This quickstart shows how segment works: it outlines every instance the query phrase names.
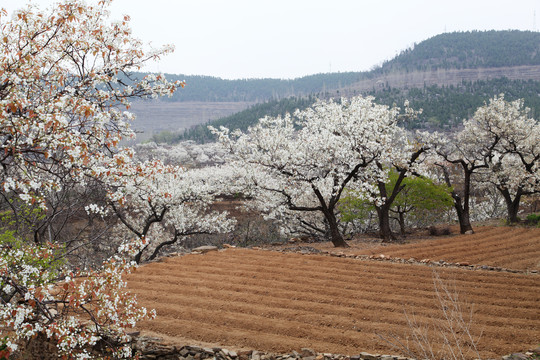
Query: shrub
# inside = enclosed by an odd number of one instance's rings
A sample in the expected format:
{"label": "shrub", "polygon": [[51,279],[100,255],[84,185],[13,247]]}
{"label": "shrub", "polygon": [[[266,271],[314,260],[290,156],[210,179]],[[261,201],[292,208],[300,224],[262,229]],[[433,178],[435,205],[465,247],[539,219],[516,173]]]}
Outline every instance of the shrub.
{"label": "shrub", "polygon": [[526,219],[526,223],[529,225],[540,225],[540,214],[529,214]]}
{"label": "shrub", "polygon": [[429,233],[431,236],[435,236],[450,235],[451,233],[450,228],[447,226],[440,227],[434,226],[430,226],[428,229]]}

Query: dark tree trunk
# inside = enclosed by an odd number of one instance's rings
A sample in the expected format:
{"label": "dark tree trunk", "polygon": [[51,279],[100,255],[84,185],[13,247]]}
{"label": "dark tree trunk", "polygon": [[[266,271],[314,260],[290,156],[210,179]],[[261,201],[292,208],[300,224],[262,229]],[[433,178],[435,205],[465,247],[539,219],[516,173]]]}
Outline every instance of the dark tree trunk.
{"label": "dark tree trunk", "polygon": [[177,232],[175,232],[173,239],[160,243],[156,248],[152,254],[147,260],[147,261],[151,261],[155,259],[162,248],[166,246],[172,245],[176,243],[178,239],[180,234]]}
{"label": "dark tree trunk", "polygon": [[339,230],[337,220],[334,213],[330,209],[322,212],[323,213],[328,223],[330,239],[335,247],[350,247],[345,241]]}
{"label": "dark tree trunk", "polygon": [[382,238],[383,242],[389,242],[395,240],[395,237],[391,230],[390,223],[390,216],[389,212],[390,206],[387,204],[380,206],[376,206],[376,208],[379,220],[379,236]]}
{"label": "dark tree trunk", "polygon": [[470,222],[470,218],[469,209],[466,210],[461,207],[461,203],[456,203],[455,206],[457,212],[459,224],[460,226],[460,234],[464,234],[469,231],[475,232],[474,231]]}
{"label": "dark tree trunk", "polygon": [[[380,181],[378,183],[379,194],[380,198],[385,199],[383,205],[379,206],[375,206],[379,219],[379,235],[385,243],[386,242],[397,240],[391,230],[390,223],[390,210],[394,201],[398,195],[406,186],[401,184],[406,176],[407,170],[404,168],[398,168],[396,165],[395,168],[398,173],[398,177],[390,194],[387,193],[386,184]],[[422,147],[412,154],[410,160],[408,161],[409,165],[414,164],[419,157],[426,149]],[[379,169],[384,170],[383,164],[377,163]]]}
{"label": "dark tree trunk", "polygon": [[474,231],[470,222],[470,215],[468,203],[466,203],[464,199],[462,202],[462,198],[453,191],[452,192],[452,197],[454,200],[454,207],[456,211],[460,228],[460,234],[464,234],[468,231]]}
{"label": "dark tree trunk", "polygon": [[514,199],[512,199],[511,195],[508,189],[498,188],[502,195],[505,201],[507,209],[507,222],[510,224],[514,224],[519,222],[518,215],[519,208],[520,204],[520,200],[523,193],[522,189],[518,188],[516,195]]}
{"label": "dark tree trunk", "polygon": [[[465,163],[461,163],[463,169],[464,175],[464,194],[462,199],[453,189],[451,195],[454,201],[454,207],[456,211],[460,227],[460,233],[464,234],[469,231],[474,232],[472,226],[470,222],[470,207],[469,203],[470,195],[470,186],[471,176],[474,171],[469,169]],[[444,173],[445,181],[447,186],[452,187],[452,186],[448,172],[446,168],[442,168]]]}
{"label": "dark tree trunk", "polygon": [[140,264],[143,252],[144,251],[141,251],[139,252],[135,255],[134,260],[136,264]]}
{"label": "dark tree trunk", "polygon": [[405,225],[405,214],[403,211],[399,211],[399,222],[401,235],[405,235],[406,234]]}

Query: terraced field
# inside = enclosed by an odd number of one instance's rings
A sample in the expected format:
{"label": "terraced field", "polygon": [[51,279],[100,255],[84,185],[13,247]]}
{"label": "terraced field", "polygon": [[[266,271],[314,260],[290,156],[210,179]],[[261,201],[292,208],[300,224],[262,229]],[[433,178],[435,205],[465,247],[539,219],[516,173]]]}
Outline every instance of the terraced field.
{"label": "terraced field", "polygon": [[[173,258],[140,267],[128,280],[130,289],[137,294],[142,305],[157,309],[157,320],[141,323],[139,327],[142,331],[165,337],[169,341],[217,344],[231,349],[246,348],[266,351],[283,352],[309,347],[321,352],[356,354],[363,351],[374,353],[404,353],[388,344],[380,338],[397,339],[414,347],[411,337],[415,327],[408,321],[414,317],[420,328],[428,328],[429,337],[437,350],[443,348],[438,332],[432,328],[444,315],[436,295],[433,268],[417,264],[402,264],[325,256],[242,249],[229,249],[224,251]],[[540,339],[540,276],[489,271],[476,271],[452,268],[439,268],[435,271],[452,294],[458,294],[465,318],[469,313],[468,304],[472,304],[471,334],[479,339],[478,348],[483,358],[492,358],[538,346]],[[475,249],[472,234],[470,248]],[[469,353],[469,358],[477,358],[476,354]],[[444,309],[448,310],[451,304],[444,304]]]}
{"label": "terraced field", "polygon": [[[466,262],[472,264],[487,265],[525,271],[540,270],[540,228],[504,227],[485,226],[475,228],[475,233],[470,235],[463,235],[447,236],[440,238],[429,238],[413,242],[409,244],[384,245],[367,248],[362,242],[351,242],[351,248],[343,251],[353,254],[385,255],[407,259],[412,257],[419,260],[424,259],[430,259],[435,261],[442,260],[449,262]],[[319,248],[334,251],[328,244],[320,244]]]}

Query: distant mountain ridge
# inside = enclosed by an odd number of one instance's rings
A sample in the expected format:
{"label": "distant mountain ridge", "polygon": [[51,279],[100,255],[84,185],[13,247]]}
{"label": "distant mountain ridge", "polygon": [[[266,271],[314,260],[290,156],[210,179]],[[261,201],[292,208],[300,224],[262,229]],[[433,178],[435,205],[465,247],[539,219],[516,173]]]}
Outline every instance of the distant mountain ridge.
{"label": "distant mountain ridge", "polygon": [[[505,92],[508,99],[525,98],[526,105],[532,108],[535,115],[540,114],[540,32],[510,30],[506,31],[474,31],[439,34],[403,51],[393,59],[368,72],[354,72],[319,74],[289,80],[277,79],[252,79],[228,80],[207,76],[166,75],[171,80],[186,80],[186,87],[176,92],[172,98],[160,100],[168,103],[162,107],[171,113],[176,106],[190,102],[205,110],[198,113],[193,112],[193,119],[178,120],[160,127],[159,106],[139,117],[135,124],[142,124],[141,129],[148,135],[149,130],[155,135],[161,130],[168,132],[166,139],[196,139],[200,141],[211,141],[205,125],[211,123],[244,129],[264,115],[275,116],[295,105],[301,107],[313,101],[313,98],[335,98],[367,94],[375,96],[377,102],[390,105],[402,103],[402,99],[410,99],[414,105],[425,109],[424,115],[412,127],[454,127],[492,96]],[[216,113],[213,108],[223,108],[222,102],[245,104],[237,109],[240,113],[223,112],[220,118],[206,115]],[[146,118],[147,113],[153,118]]]}
{"label": "distant mountain ridge", "polygon": [[249,79],[229,80],[208,76],[201,76],[166,74],[167,78],[174,80],[185,80],[187,86],[167,101],[203,101],[208,102],[231,101],[257,102],[294,96],[307,96],[312,94],[341,91],[348,94],[372,90],[385,86],[398,87],[417,87],[427,85],[456,85],[463,80],[468,81],[485,80],[500,77],[506,77],[510,79],[540,80],[540,32],[509,30],[507,31],[476,31],[444,33],[423,41],[404,51],[379,67],[367,72],[352,72],[317,74],[289,80],[281,79]]}
{"label": "distant mountain ridge", "polygon": [[476,31],[445,33],[435,36],[419,43],[412,48],[403,51],[393,59],[384,63],[380,69],[375,70],[375,72],[387,73],[391,71],[427,71],[441,69],[467,69],[490,68],[540,65],[540,32],[514,30],[500,31],[491,31]]}

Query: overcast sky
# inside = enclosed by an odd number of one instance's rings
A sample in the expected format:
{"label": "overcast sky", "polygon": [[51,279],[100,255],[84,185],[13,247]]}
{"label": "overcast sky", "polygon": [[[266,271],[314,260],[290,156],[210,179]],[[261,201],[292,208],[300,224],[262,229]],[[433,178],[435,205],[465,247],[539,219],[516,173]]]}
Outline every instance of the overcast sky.
{"label": "overcast sky", "polygon": [[[231,79],[246,78],[294,78],[318,73],[368,70],[393,57],[404,49],[433,36],[446,32],[474,30],[537,30],[540,26],[540,0],[454,0],[450,1],[426,0],[188,0],[115,0],[111,8],[112,18],[118,19],[124,14],[130,15],[134,35],[153,45],[175,44],[175,53],[153,65],[147,70],[192,75],[208,75]],[[22,0],[0,0],[0,6],[11,12],[28,1]],[[57,1],[49,0],[32,0],[39,5],[48,6]]]}

